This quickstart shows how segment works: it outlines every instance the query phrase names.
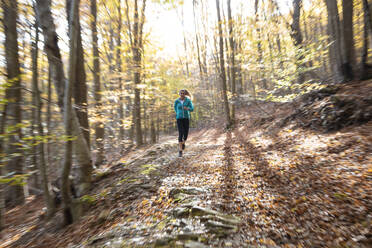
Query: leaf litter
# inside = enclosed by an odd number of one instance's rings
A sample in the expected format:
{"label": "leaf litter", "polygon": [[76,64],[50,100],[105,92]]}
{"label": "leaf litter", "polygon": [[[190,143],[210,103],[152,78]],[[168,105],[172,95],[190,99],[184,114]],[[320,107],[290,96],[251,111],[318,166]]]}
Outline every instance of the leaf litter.
{"label": "leaf litter", "polygon": [[[76,223],[67,227],[56,227],[62,212],[49,222],[40,218],[41,200],[31,200],[21,208],[8,210],[6,217],[7,228],[2,234],[1,247],[166,247],[189,247],[190,243],[196,247],[290,247],[370,247],[372,243],[371,221],[372,217],[372,147],[372,123],[354,124],[329,132],[306,125],[306,119],[297,120],[293,115],[299,112],[291,104],[269,103],[260,104],[271,117],[262,117],[262,112],[253,103],[237,110],[237,124],[233,130],[222,130],[218,121],[209,128],[192,130],[183,159],[177,158],[176,135],[170,136],[160,144],[133,151],[117,159],[117,163],[107,165],[105,176],[97,177],[92,190],[89,195],[95,199],[91,204],[85,207],[85,215]],[[236,221],[237,226],[221,225],[221,220],[227,216]],[[211,226],[233,230],[229,232],[210,231]],[[204,209],[208,214],[204,217],[191,214]],[[195,190],[196,194],[187,194],[190,188]],[[23,218],[26,210],[29,219]]]}

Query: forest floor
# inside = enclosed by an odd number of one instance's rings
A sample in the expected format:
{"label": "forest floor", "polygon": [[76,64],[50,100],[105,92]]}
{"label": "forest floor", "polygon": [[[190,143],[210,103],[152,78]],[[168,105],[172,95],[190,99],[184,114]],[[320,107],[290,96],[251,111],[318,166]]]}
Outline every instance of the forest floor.
{"label": "forest floor", "polygon": [[237,120],[234,130],[225,130],[222,126],[223,120],[216,120],[207,127],[192,130],[183,158],[178,158],[176,136],[169,135],[158,144],[145,147],[122,156],[119,160],[103,166],[95,171],[93,190],[84,199],[84,216],[77,222],[67,227],[60,227],[61,212],[49,222],[41,218],[42,197],[32,198],[24,205],[7,211],[6,221],[7,227],[2,233],[0,247],[191,247],[372,247],[372,122],[370,117],[372,102],[372,81],[343,86],[337,89],[325,90],[302,97],[291,103],[281,103],[265,102],[244,104],[237,110]]}

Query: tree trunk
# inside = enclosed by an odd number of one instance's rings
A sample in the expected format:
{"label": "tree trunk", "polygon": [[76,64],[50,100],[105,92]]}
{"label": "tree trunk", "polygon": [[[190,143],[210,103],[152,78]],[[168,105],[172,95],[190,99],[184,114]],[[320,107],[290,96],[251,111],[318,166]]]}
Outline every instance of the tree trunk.
{"label": "tree trunk", "polygon": [[259,68],[258,70],[260,75],[259,77],[261,78],[262,82],[262,86],[264,89],[268,89],[265,75],[261,74],[263,73],[261,72],[265,70],[265,64],[263,60],[262,40],[261,33],[261,27],[258,26],[259,24],[258,6],[259,0],[255,0],[255,19],[257,27],[256,30],[258,37],[257,45],[258,55],[259,53],[258,60],[258,64]]}
{"label": "tree trunk", "polygon": [[[328,75],[329,69],[329,65],[330,65],[326,60],[326,56],[322,56],[321,61],[322,59],[322,65],[323,71],[325,75]],[[318,24],[319,29],[321,37],[327,35],[327,33],[324,29],[324,26],[322,24],[323,22],[321,17],[321,21]],[[327,45],[327,41],[325,40],[323,41],[322,42],[322,46],[326,47]]]}
{"label": "tree trunk", "polygon": [[[69,77],[66,83],[65,89],[64,110],[65,108],[64,117],[65,133],[67,137],[71,137],[73,135],[72,126],[72,96],[73,86],[76,80],[78,80],[77,74],[76,67],[78,63],[78,40],[79,30],[78,25],[79,0],[72,0],[70,7],[71,9],[69,21],[69,36],[70,40],[69,45],[70,45],[69,64]],[[63,203],[64,215],[64,224],[66,225],[70,224],[75,221],[77,217],[71,196],[70,187],[70,183],[69,177],[72,164],[72,141],[70,138],[65,145],[65,151],[63,168],[62,175],[62,182],[61,191]]]}
{"label": "tree trunk", "polygon": [[159,141],[160,135],[160,121],[161,123],[160,118],[160,113],[159,113],[160,111],[157,112],[156,128],[156,140]]}
{"label": "tree trunk", "polygon": [[368,23],[368,24],[367,30],[369,30],[371,36],[372,34],[372,15],[371,2],[367,0],[363,0],[363,7],[364,15],[367,20],[364,21]]}
{"label": "tree trunk", "polygon": [[[31,149],[32,149],[31,154],[31,164],[32,165],[28,166],[30,171],[33,183],[32,186],[36,189],[40,189],[39,184],[39,177],[38,173],[39,173],[38,169],[37,154],[37,146],[33,145]],[[32,104],[31,116],[30,135],[33,139],[34,143],[36,143],[36,138],[37,134],[36,129],[37,122],[36,111],[37,113],[36,106],[36,95],[34,91],[33,91],[31,104]],[[33,54],[32,55],[32,60],[34,60]],[[34,49],[34,47],[31,48]]]}
{"label": "tree trunk", "polygon": [[[115,51],[114,40],[114,30],[112,26],[113,26],[113,18],[112,20],[110,16],[109,33],[109,45],[108,43],[109,51],[108,56],[107,56],[109,64],[109,71],[110,75],[115,75],[114,74],[115,66],[114,55]],[[111,126],[114,128],[110,129],[109,130],[109,137],[116,137],[115,129],[117,122],[114,120],[116,119],[115,114],[115,101],[111,100],[112,105],[109,110],[111,115],[111,117],[109,118]],[[109,89],[111,93],[115,92],[114,81],[113,77],[111,76],[109,82]],[[111,144],[114,146],[118,145],[115,143],[116,144]]]}
{"label": "tree trunk", "polygon": [[356,62],[355,55],[354,41],[353,26],[353,0],[343,0],[342,5],[343,3],[343,22],[342,20],[343,28],[343,35],[345,43],[345,62],[344,66],[345,72],[345,80],[350,80],[354,79],[355,75],[355,66]]}
{"label": "tree trunk", "polygon": [[188,78],[189,74],[189,70],[188,57],[188,53],[186,39],[185,29],[184,22],[184,7],[182,4],[181,17],[181,22],[183,30],[183,41],[185,54],[186,58],[185,57],[186,63],[185,63],[186,65],[186,75]]}
{"label": "tree trunk", "polygon": [[155,121],[154,110],[153,108],[150,114],[150,140],[151,144],[155,144],[156,142],[156,134]]}
{"label": "tree trunk", "polygon": [[132,146],[134,143],[135,127],[135,113],[132,99],[129,103],[130,104],[130,108],[132,111],[130,115],[131,115],[131,122],[129,134],[129,139]]}
{"label": "tree trunk", "polygon": [[328,16],[328,30],[330,42],[329,50],[330,56],[330,62],[332,67],[333,73],[333,81],[336,83],[345,82],[344,63],[344,57],[345,59],[344,51],[345,53],[344,44],[344,39],[341,30],[341,26],[339,17],[337,4],[337,0],[325,0],[327,8]]}
{"label": "tree trunk", "polygon": [[[36,142],[37,133],[36,129],[37,123],[37,110],[36,105],[37,103],[34,84],[34,77],[37,73],[37,69],[34,68],[34,64],[36,59],[38,59],[33,56],[37,55],[34,50],[35,46],[34,42],[33,41],[31,45],[32,73],[32,77],[33,82],[32,87],[32,99],[31,103],[32,105],[31,116],[30,135],[33,139],[33,143],[35,144]],[[39,182],[39,178],[38,174],[40,170],[38,172],[38,167],[37,156],[38,150],[36,145],[33,145],[32,144],[31,159],[31,164],[29,167],[30,172],[31,170],[33,185],[31,186],[36,189],[40,189]],[[34,26],[37,31],[36,36],[35,34],[35,39],[38,39],[38,30],[37,21],[36,21]],[[29,34],[31,38],[31,31]],[[35,41],[38,42],[38,40]]]}
{"label": "tree trunk", "polygon": [[141,146],[143,143],[141,120],[141,105],[140,90],[139,85],[141,82],[141,72],[142,52],[143,48],[142,39],[144,20],[145,16],[144,15],[146,4],[146,0],[143,0],[143,3],[141,13],[141,17],[139,17],[138,6],[138,0],[134,0],[134,21],[133,28],[131,28],[129,17],[129,7],[128,0],[126,0],[127,14],[127,19],[129,28],[129,32],[133,57],[133,61],[134,67],[133,71],[134,85],[134,91],[135,95],[134,99],[133,114],[137,146]]}
{"label": "tree trunk", "polygon": [[[42,109],[42,105],[40,93],[38,83],[38,53],[39,31],[39,27],[37,19],[35,25],[35,31],[36,33],[35,38],[35,42],[33,43],[32,60],[32,70],[33,74],[32,78],[33,88],[33,97],[35,100],[36,115],[35,116],[37,127],[39,137],[44,137],[44,131],[43,129],[41,113]],[[55,207],[53,198],[50,193],[48,179],[47,167],[45,159],[44,143],[41,141],[37,148],[39,155],[39,168],[42,184],[44,200],[47,207],[47,216],[50,217],[54,215],[55,211]]]}
{"label": "tree trunk", "polygon": [[[142,30],[140,30],[141,27],[138,15],[138,5],[137,0],[135,0],[134,19],[134,43],[133,52],[134,56],[133,57],[135,69],[134,70],[134,82],[135,86],[134,93],[134,104],[135,118],[136,136],[136,140],[137,146],[141,146],[143,143],[141,112],[141,91],[138,85],[141,84],[141,68],[142,68],[141,64],[142,56],[141,49],[143,49],[142,44]],[[145,0],[143,0],[143,4],[145,7]]]}
{"label": "tree trunk", "polygon": [[300,27],[300,16],[301,12],[302,0],[293,0],[293,13],[292,18],[293,18],[291,26],[291,35],[293,42],[293,43],[297,49],[296,62],[297,69],[298,73],[297,83],[301,84],[305,81],[304,74],[301,72],[303,64],[302,61],[304,57],[302,53],[302,46],[303,38]]}
{"label": "tree trunk", "polygon": [[[5,227],[5,211],[6,213],[5,204],[5,184],[0,184],[0,238],[2,238],[1,232]],[[2,167],[0,167],[0,177],[3,176],[4,172]],[[2,148],[0,148],[0,151],[2,151]]]}
{"label": "tree trunk", "polygon": [[[240,58],[238,57],[236,60],[236,85],[237,95],[239,95],[244,94],[243,87],[243,77],[242,62]],[[237,37],[236,40],[235,44],[236,50],[236,54],[241,54],[242,52],[242,42],[239,38],[240,34],[236,34],[235,37]]]}
{"label": "tree trunk", "polygon": [[[73,93],[75,109],[80,125],[81,130],[83,133],[89,149],[90,147],[90,136],[88,116],[88,107],[87,92],[86,77],[84,65],[84,53],[82,43],[80,22],[80,18],[78,13],[77,18],[77,61],[75,69],[76,71],[76,79],[73,86]],[[71,9],[71,5],[73,0],[66,0],[66,4],[67,18],[68,22],[70,22],[71,14],[69,11]]]}
{"label": "tree trunk", "polygon": [[226,76],[225,70],[224,53],[223,36],[222,31],[221,20],[220,7],[219,0],[216,0],[216,4],[218,21],[219,40],[219,44],[220,64],[220,75],[222,83],[222,93],[223,97],[224,107],[226,122],[226,127],[230,127],[232,123],[231,122],[229,106],[227,95]]}
{"label": "tree trunk", "polygon": [[372,36],[372,23],[370,10],[368,1],[367,0],[363,0],[364,21],[363,41],[363,45],[361,63],[361,79],[364,80],[368,79],[372,76],[370,75],[369,74],[369,70],[368,70],[370,66],[367,64],[368,58],[368,37],[370,32]]}
{"label": "tree trunk", "polygon": [[122,77],[121,72],[122,74],[122,70],[121,51],[122,53],[121,46],[121,33],[122,19],[121,4],[121,0],[119,0],[118,3],[117,9],[119,17],[118,19],[117,40],[116,60],[117,62],[117,71],[119,78],[118,77],[119,95],[119,109],[118,109],[120,121],[118,122],[120,123],[119,130],[119,134],[120,144],[124,139],[124,113],[123,98],[122,96],[123,94]]}
{"label": "tree trunk", "polygon": [[204,2],[201,2],[202,7],[202,11],[203,29],[204,33],[203,34],[204,37],[201,50],[202,69],[203,75],[203,87],[204,85],[206,89],[208,92],[210,87],[211,87],[210,83],[208,79],[208,54],[207,50],[208,46],[208,30],[207,32],[208,26],[207,28],[208,20],[208,16],[207,11],[205,5],[208,3]]}
{"label": "tree trunk", "polygon": [[51,67],[52,66],[48,65],[48,93],[47,112],[47,116],[46,120],[47,124],[47,137],[48,135],[47,144],[47,158],[48,164],[50,167],[51,163],[51,149],[50,138],[49,138],[52,132],[51,131],[51,102],[52,98],[51,79]]}
{"label": "tree trunk", "polygon": [[199,39],[197,29],[197,23],[196,19],[195,6],[196,2],[197,1],[193,0],[193,9],[194,25],[195,37],[197,53],[198,65],[200,76],[201,83],[203,84],[204,81],[203,76],[202,66],[201,61],[200,50],[199,43]]}
{"label": "tree trunk", "polygon": [[[64,74],[63,65],[58,44],[58,40],[50,8],[50,1],[46,0],[37,0],[37,8],[40,24],[43,30],[45,47],[49,63],[52,69],[52,73],[54,80],[55,88],[57,92],[58,100],[58,104],[63,115],[65,111],[63,101],[64,103],[65,87],[66,79]],[[69,110],[72,116],[72,121],[73,135],[77,137],[75,142],[76,146],[74,150],[80,169],[80,178],[79,182],[78,195],[82,195],[86,190],[90,188],[91,183],[92,165],[89,147],[81,130],[77,115],[75,111]]]}
{"label": "tree trunk", "polygon": [[[311,42],[312,38],[308,29],[308,23],[307,25],[308,20],[306,19],[305,18],[305,12],[303,9],[303,17],[304,15],[303,22],[304,32],[305,44],[307,44],[307,45]],[[315,60],[315,56],[313,57],[311,57],[308,62],[307,65],[309,68],[313,68],[313,61]],[[312,19],[310,15],[309,17],[311,19]],[[316,28],[315,26],[314,29]]]}
{"label": "tree trunk", "polygon": [[102,120],[103,116],[102,111],[102,102],[100,76],[100,62],[98,46],[97,17],[97,5],[96,0],[91,0],[91,13],[92,17],[91,22],[92,37],[93,57],[93,72],[94,90],[94,94],[96,113],[98,120],[95,124],[95,140],[97,152],[96,158],[95,165],[98,166],[102,164],[104,160],[104,124]]}
{"label": "tree trunk", "polygon": [[[0,238],[2,232],[1,232],[5,227],[5,191],[6,185],[2,183],[0,183]],[[2,110],[2,114],[0,117],[0,134],[4,134],[6,118],[7,108],[7,103],[4,103],[3,109]],[[4,154],[4,139],[0,139],[0,154]],[[0,166],[0,177],[1,177],[5,174],[3,166]],[[3,158],[4,157],[0,156],[0,163],[3,163]]]}
{"label": "tree trunk", "polygon": [[[22,135],[21,128],[16,128],[16,125],[22,123],[21,112],[21,76],[18,50],[17,21],[17,1],[2,0],[1,3],[3,10],[3,17],[2,19],[4,28],[5,40],[4,46],[5,50],[6,70],[8,83],[9,85],[6,90],[5,97],[8,101],[7,105],[6,122],[6,126],[14,128],[14,130],[9,133],[6,152],[7,156],[9,159],[6,165],[6,169],[15,173],[15,175],[23,175],[23,159],[21,147],[16,144],[21,142]],[[17,205],[19,204],[23,204],[25,200],[23,186],[18,185],[10,187],[9,195],[11,202]]]}
{"label": "tree trunk", "polygon": [[230,51],[230,55],[231,75],[231,81],[232,89],[233,101],[231,110],[231,116],[232,122],[235,122],[235,112],[236,92],[236,77],[235,56],[235,46],[233,28],[233,22],[231,10],[231,0],[227,0],[228,16],[229,36]]}

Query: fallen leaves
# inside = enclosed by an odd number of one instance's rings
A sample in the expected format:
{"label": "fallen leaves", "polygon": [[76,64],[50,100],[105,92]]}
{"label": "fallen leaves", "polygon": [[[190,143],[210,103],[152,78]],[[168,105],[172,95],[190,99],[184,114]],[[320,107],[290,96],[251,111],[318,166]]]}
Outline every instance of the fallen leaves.
{"label": "fallen leaves", "polygon": [[[133,229],[143,227],[147,229],[155,228],[157,233],[163,232],[166,227],[165,221],[168,212],[180,204],[168,194],[173,187],[195,186],[205,189],[200,203],[230,212],[244,220],[239,233],[244,241],[229,241],[225,243],[232,247],[253,246],[309,247],[367,247],[371,242],[371,190],[372,168],[371,148],[369,142],[372,130],[364,130],[362,135],[354,130],[329,134],[323,134],[290,126],[277,133],[262,126],[252,128],[248,126],[238,126],[231,136],[218,130],[209,130],[195,138],[193,145],[188,146],[188,152],[196,154],[183,159],[182,163],[176,162],[163,167],[156,167],[150,162],[138,167],[137,174],[126,174],[133,169],[126,158],[119,159],[128,170],[122,175],[109,174],[105,180],[111,180],[111,184],[103,185],[90,195],[96,196],[97,203],[92,208],[93,213],[78,226],[71,227],[70,231],[60,232],[49,239],[57,240],[65,238],[64,242],[59,243],[62,247],[73,241],[77,242],[94,233],[106,231],[123,223],[129,223]],[[154,174],[155,170],[165,174],[154,191],[141,193],[128,199],[128,195],[133,194],[142,181],[135,176],[140,175],[144,177]],[[106,221],[100,226],[92,224],[103,208],[115,207],[120,209],[114,220]],[[117,197],[109,203],[104,202],[113,195]],[[241,123],[247,124],[253,122],[245,118]],[[248,116],[256,119],[259,112]],[[41,240],[49,240],[44,235]],[[85,234],[80,230],[89,230]],[[149,231],[148,236],[155,235]],[[128,183],[134,187],[127,187]]]}

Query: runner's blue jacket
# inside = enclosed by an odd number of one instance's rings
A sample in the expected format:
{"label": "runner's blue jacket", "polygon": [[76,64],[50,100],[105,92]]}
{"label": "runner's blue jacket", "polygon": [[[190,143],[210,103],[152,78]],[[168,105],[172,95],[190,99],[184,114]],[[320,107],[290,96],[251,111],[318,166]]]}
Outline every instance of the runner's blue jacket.
{"label": "runner's blue jacket", "polygon": [[[190,119],[190,111],[191,113],[194,109],[194,107],[190,98],[186,97],[185,98],[183,103],[182,103],[179,97],[176,101],[175,99],[174,107],[176,114],[176,119],[180,119],[185,118]],[[190,109],[188,110],[184,110],[184,107],[188,107]]]}

